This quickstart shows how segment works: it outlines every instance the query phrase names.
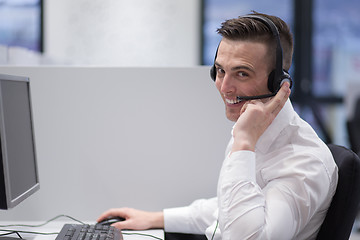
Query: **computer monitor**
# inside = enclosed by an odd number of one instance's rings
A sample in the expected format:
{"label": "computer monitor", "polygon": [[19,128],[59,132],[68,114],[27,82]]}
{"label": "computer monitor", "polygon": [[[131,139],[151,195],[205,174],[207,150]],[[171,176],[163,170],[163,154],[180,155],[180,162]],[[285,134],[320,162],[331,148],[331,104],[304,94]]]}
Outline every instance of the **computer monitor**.
{"label": "computer monitor", "polygon": [[36,156],[31,105],[29,78],[24,77],[0,74],[0,209],[8,209],[14,207],[38,190],[40,187],[36,160]]}

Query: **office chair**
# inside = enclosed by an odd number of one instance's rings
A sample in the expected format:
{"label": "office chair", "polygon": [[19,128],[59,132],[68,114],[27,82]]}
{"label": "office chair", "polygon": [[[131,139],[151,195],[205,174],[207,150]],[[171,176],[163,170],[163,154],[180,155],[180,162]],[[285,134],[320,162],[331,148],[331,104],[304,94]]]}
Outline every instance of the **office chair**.
{"label": "office chair", "polygon": [[193,234],[175,233],[169,233],[165,232],[165,240],[207,240],[206,236],[204,235]]}
{"label": "office chair", "polygon": [[[329,148],[332,153],[339,170],[339,178],[337,188],[325,218],[321,226],[318,234],[316,240],[342,240],[349,239],[351,232],[358,210],[360,199],[360,159],[354,152],[344,147],[332,144],[328,144]],[[199,240],[206,239],[205,235],[177,234],[179,233],[165,233],[165,240],[190,240],[188,239]]]}
{"label": "office chair", "polygon": [[347,130],[351,149],[352,150],[356,153],[360,154],[360,96],[356,101],[354,113],[352,119],[348,119],[346,123]]}
{"label": "office chair", "polygon": [[319,240],[323,240],[327,239],[338,240],[349,239],[351,232],[358,210],[360,199],[360,160],[357,154],[347,148],[332,144],[328,144],[339,170],[339,176],[337,188],[323,223],[322,224],[316,239]]}

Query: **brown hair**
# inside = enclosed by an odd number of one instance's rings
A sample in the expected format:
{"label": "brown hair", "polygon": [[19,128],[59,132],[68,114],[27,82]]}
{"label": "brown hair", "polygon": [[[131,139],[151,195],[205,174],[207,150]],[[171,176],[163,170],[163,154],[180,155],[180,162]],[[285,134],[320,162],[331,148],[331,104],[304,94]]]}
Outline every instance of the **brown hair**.
{"label": "brown hair", "polygon": [[[271,29],[261,21],[253,18],[248,18],[241,16],[237,18],[231,19],[224,21],[221,26],[217,31],[222,37],[228,39],[232,40],[253,41],[263,43],[267,45],[270,56],[271,54],[271,59],[274,59],[271,67],[275,68],[275,59],[276,43],[273,35]],[[267,18],[271,20],[275,25],[279,31],[281,44],[283,51],[283,68],[288,71],[291,65],[293,52],[293,37],[289,27],[283,20],[278,17],[260,13],[254,12],[248,15],[259,15]]]}

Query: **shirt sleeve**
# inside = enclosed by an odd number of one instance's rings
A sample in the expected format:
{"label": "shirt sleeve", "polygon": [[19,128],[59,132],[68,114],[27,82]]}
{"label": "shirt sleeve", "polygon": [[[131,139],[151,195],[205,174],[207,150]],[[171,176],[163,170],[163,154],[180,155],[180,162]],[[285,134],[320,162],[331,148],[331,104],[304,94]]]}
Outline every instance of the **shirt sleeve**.
{"label": "shirt sleeve", "polygon": [[214,213],[217,209],[217,198],[212,198],[210,199],[201,199],[194,201],[190,206],[184,207],[164,209],[164,224],[165,222],[164,230],[167,232],[176,232],[196,234],[204,234],[206,229],[210,225],[216,220],[216,216],[214,216]]}
{"label": "shirt sleeve", "polygon": [[[256,183],[255,168],[255,153],[250,151],[241,151],[233,153],[226,158],[220,173],[218,189],[219,226],[223,240],[232,239],[292,239],[306,224],[307,219],[311,218],[319,204],[315,204],[311,199],[317,199],[317,201],[322,202],[328,187],[328,182],[324,176],[324,182],[320,184],[312,182],[313,186],[308,187],[305,176],[301,182],[302,177],[294,176],[288,178],[283,175],[273,176],[263,189]],[[304,165],[312,157],[301,156],[303,157],[297,161]],[[316,184],[324,186],[325,191],[320,188],[316,188]],[[311,189],[318,190],[311,193]],[[302,174],[299,172],[293,174]]]}

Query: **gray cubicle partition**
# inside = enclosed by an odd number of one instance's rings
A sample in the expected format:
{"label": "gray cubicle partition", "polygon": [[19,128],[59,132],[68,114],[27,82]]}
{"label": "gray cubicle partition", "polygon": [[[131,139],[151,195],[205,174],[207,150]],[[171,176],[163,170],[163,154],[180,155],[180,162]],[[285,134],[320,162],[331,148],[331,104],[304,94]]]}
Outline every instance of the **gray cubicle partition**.
{"label": "gray cubicle partition", "polygon": [[101,212],[109,208],[126,206],[150,210],[186,205],[198,198],[206,198],[215,196],[219,169],[223,160],[225,147],[229,139],[232,123],[225,118],[223,103],[208,73],[209,67],[179,68],[62,67],[0,67],[0,73],[28,76],[30,79],[38,161],[40,176],[40,190],[12,211],[0,211],[0,220],[45,220],[60,214],[68,214],[85,221],[94,221]]}

